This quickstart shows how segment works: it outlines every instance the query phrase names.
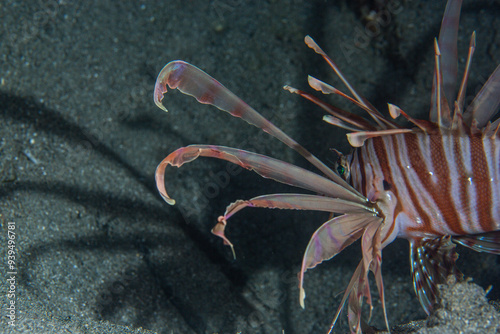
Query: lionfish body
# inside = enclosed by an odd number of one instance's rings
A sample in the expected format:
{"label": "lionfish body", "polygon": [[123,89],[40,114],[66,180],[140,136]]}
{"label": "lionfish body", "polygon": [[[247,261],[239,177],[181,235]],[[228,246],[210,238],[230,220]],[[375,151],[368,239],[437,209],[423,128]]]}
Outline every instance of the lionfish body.
{"label": "lionfish body", "polygon": [[159,192],[169,205],[176,203],[165,190],[165,170],[168,165],[179,167],[202,156],[226,160],[279,182],[310,191],[315,194],[289,193],[263,195],[247,200],[239,200],[229,205],[212,231],[234,250],[225,233],[228,218],[243,208],[252,207],[309,210],[328,212],[333,216],[317,229],[307,245],[299,275],[300,303],[304,307],[305,293],[303,287],[304,273],[324,261],[332,258],[359,238],[363,256],[352,277],[331,326],[331,331],[347,300],[348,321],[352,332],[359,332],[367,326],[360,316],[364,300],[372,307],[368,273],[373,272],[386,323],[389,328],[385,310],[384,289],[381,270],[382,249],[397,237],[407,238],[410,243],[411,270],[415,289],[424,310],[429,314],[437,297],[437,284],[444,283],[449,274],[461,279],[462,275],[456,267],[455,242],[481,252],[500,254],[500,118],[492,122],[500,103],[500,65],[493,73],[470,105],[464,109],[465,91],[472,56],[475,46],[475,34],[471,39],[465,72],[455,95],[457,57],[456,49],[461,0],[450,0],[446,7],[439,38],[435,43],[435,67],[429,121],[414,119],[397,106],[389,104],[389,113],[394,118],[402,115],[413,125],[406,129],[384,116],[353,88],[334,63],[308,35],[305,43],[325,59],[351,92],[353,98],[317,79],[309,76],[309,86],[323,93],[340,95],[367,112],[370,120],[332,106],[305,92],[288,86],[284,88],[311,101],[329,113],[323,120],[351,131],[347,136],[354,150],[349,156],[339,155],[338,165],[335,172],[295,141],[206,73],[184,61],[175,61],[166,65],[159,75],[155,87],[155,103],[165,111],[162,101],[168,86],[194,97],[201,103],[210,104],[265,131],[298,152],[320,171],[321,175],[280,160],[247,151],[217,145],[192,145],[175,150],[161,162],[156,171],[156,181]]}
{"label": "lionfish body", "polygon": [[500,230],[500,211],[496,204],[500,203],[500,145],[498,137],[492,138],[480,135],[471,135],[450,131],[440,131],[434,134],[420,132],[399,134],[369,139],[352,153],[350,167],[353,186],[372,202],[377,202],[388,195],[398,200],[394,210],[390,234],[409,239],[447,235],[456,236]]}

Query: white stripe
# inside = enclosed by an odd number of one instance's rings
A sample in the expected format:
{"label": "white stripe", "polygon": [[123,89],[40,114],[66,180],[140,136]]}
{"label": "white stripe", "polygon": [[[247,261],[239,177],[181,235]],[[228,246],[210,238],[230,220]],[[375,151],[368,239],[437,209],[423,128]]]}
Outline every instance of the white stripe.
{"label": "white stripe", "polygon": [[488,167],[488,174],[491,181],[491,215],[495,224],[495,228],[496,230],[500,229],[500,144],[497,136],[493,141],[488,137],[483,138],[483,139],[483,145],[486,155],[486,159]]}
{"label": "white stripe", "polygon": [[471,212],[471,217],[472,221],[464,222],[464,230],[469,231],[472,233],[477,231],[482,232],[479,225],[480,221],[479,208],[480,204],[478,201],[478,196],[476,188],[475,181],[473,175],[473,171],[474,163],[471,152],[472,150],[470,137],[464,137],[460,142],[465,144],[462,150],[464,158],[464,164],[466,167],[466,175],[468,182],[466,182],[466,190],[468,194]]}
{"label": "white stripe", "polygon": [[[398,199],[402,202],[407,215],[414,223],[412,227],[420,227],[424,218],[420,216],[416,208],[416,203],[411,202],[411,197],[409,191],[411,189],[417,198],[418,203],[427,212],[431,210],[432,201],[425,200],[430,197],[417,175],[417,170],[422,166],[414,166],[410,158],[409,152],[406,151],[405,135],[393,136],[399,148],[397,154],[399,158],[401,166],[396,167],[397,162],[394,156],[389,163],[392,167],[393,174],[392,177],[398,184],[394,185],[400,195]],[[405,175],[408,180],[408,185],[404,181]],[[389,145],[387,142],[385,146]]]}
{"label": "white stripe", "polygon": [[[442,137],[443,149],[447,163],[449,173],[451,197],[455,210],[459,217],[459,221],[461,226],[465,229],[464,222],[466,225],[469,218],[467,212],[462,209],[468,206],[468,198],[466,198],[465,202],[462,202],[461,196],[460,185],[461,183],[459,169],[456,161],[457,157],[455,153],[454,140],[456,136],[449,134],[447,134]],[[458,149],[462,149],[460,143]]]}

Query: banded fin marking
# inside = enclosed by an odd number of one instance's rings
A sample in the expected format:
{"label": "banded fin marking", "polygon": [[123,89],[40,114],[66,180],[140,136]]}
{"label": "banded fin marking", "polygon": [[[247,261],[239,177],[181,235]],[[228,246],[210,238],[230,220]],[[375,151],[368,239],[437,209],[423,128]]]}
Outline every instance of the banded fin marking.
{"label": "banded fin marking", "polygon": [[446,283],[448,275],[454,275],[458,282],[462,280],[463,276],[456,266],[456,262],[458,255],[455,251],[455,245],[451,240],[450,235],[437,238],[423,238],[414,240],[410,240],[410,253],[411,271],[413,279],[414,288],[421,304],[427,314],[430,314],[436,301],[438,292],[437,285]]}
{"label": "banded fin marking", "polygon": [[491,232],[472,235],[459,236],[453,237],[453,241],[471,249],[478,252],[485,252],[493,254],[500,254],[500,231],[495,231]]}

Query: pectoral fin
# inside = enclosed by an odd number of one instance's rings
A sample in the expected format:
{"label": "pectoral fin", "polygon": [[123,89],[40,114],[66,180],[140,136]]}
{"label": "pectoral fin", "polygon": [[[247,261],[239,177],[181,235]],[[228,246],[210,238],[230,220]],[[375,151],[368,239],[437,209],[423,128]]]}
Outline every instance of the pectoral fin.
{"label": "pectoral fin", "polygon": [[463,276],[456,266],[456,262],[458,255],[455,251],[455,245],[451,240],[451,236],[444,236],[439,238],[424,238],[410,241],[410,258],[413,281],[415,291],[424,310],[429,315],[436,301],[438,292],[437,285],[446,283],[446,280],[449,275],[454,275],[458,282],[462,280]]}

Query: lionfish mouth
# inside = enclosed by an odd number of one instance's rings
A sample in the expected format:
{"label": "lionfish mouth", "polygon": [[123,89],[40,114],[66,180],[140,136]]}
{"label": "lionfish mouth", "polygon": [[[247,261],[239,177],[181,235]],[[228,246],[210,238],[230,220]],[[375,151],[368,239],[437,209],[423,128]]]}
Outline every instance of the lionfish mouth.
{"label": "lionfish mouth", "polygon": [[[218,82],[200,69],[183,61],[174,61],[167,64],[159,74],[154,91],[154,100],[157,106],[164,110],[163,99],[168,87],[194,97],[199,103],[212,105],[261,129],[281,141],[301,155],[320,171],[321,175],[286,162],[252,152],[216,145],[192,145],[180,148],[168,155],[158,166],[155,174],[157,187],[164,200],[169,204],[175,204],[175,200],[168,195],[165,186],[165,170],[168,165],[179,167],[200,157],[216,158],[228,161],[275,181],[312,192],[314,194],[292,193],[267,194],[246,200],[239,200],[229,205],[212,230],[235,254],[233,245],[225,234],[228,219],[243,208],[249,207],[320,211],[330,213],[332,218],[323,223],[313,234],[306,248],[299,275],[300,305],[304,307],[305,292],[302,286],[305,272],[332,258],[357,240],[361,240],[362,257],[348,285],[329,330],[331,332],[346,302],[350,331],[359,333],[368,326],[360,315],[364,300],[372,308],[368,272],[373,272],[384,315],[386,325],[389,330],[385,306],[384,288],[381,270],[382,249],[398,235],[410,239],[411,267],[415,290],[425,311],[430,312],[437,297],[437,285],[445,282],[449,274],[461,279],[462,275],[456,267],[455,242],[478,251],[500,254],[500,246],[500,163],[500,118],[492,122],[500,104],[500,65],[492,74],[469,106],[464,109],[465,91],[472,57],[475,47],[475,33],[471,37],[466,66],[457,97],[453,99],[456,80],[458,24],[462,0],[448,0],[438,39],[434,41],[435,64],[429,121],[414,119],[397,106],[389,104],[389,112],[393,119],[401,115],[412,124],[412,128],[404,128],[387,118],[354,89],[337,66],[309,35],[305,39],[306,44],[326,61],[346,86],[352,97],[317,79],[309,77],[309,83],[312,88],[325,94],[335,94],[350,101],[368,114],[368,119],[335,107],[306,92],[287,86],[283,88],[310,100],[329,114],[323,118],[326,122],[351,131],[347,136],[350,144],[356,149],[350,166],[341,166],[334,171],[294,140]],[[461,201],[476,203],[476,195],[485,200],[465,214],[479,218],[480,222],[446,222],[431,226],[415,219],[396,217],[399,213],[418,212],[424,208],[440,214],[443,205],[436,200],[419,203],[415,192],[428,192],[431,198],[433,186],[428,176],[411,169],[412,161],[407,164],[408,170],[404,176],[423,183],[422,190],[411,189],[412,184],[406,184],[407,190],[403,191],[395,179],[389,182],[391,161],[386,157],[386,167],[378,161],[378,170],[373,166],[371,182],[366,182],[367,173],[361,161],[380,160],[380,151],[387,156],[398,144],[438,136],[442,143],[450,138],[463,144],[470,150],[463,154],[455,152],[448,164],[457,163],[456,170],[466,165],[474,176],[479,172],[491,175],[491,180],[484,185],[486,190],[478,188],[479,181],[459,184],[458,188],[476,187],[459,195]],[[437,159],[439,153],[417,147],[414,157],[429,155]],[[460,217],[464,213],[457,209],[449,216]],[[347,182],[346,170],[350,171],[352,182]],[[411,191],[415,200],[402,195]],[[462,156],[475,157],[465,163]]]}

